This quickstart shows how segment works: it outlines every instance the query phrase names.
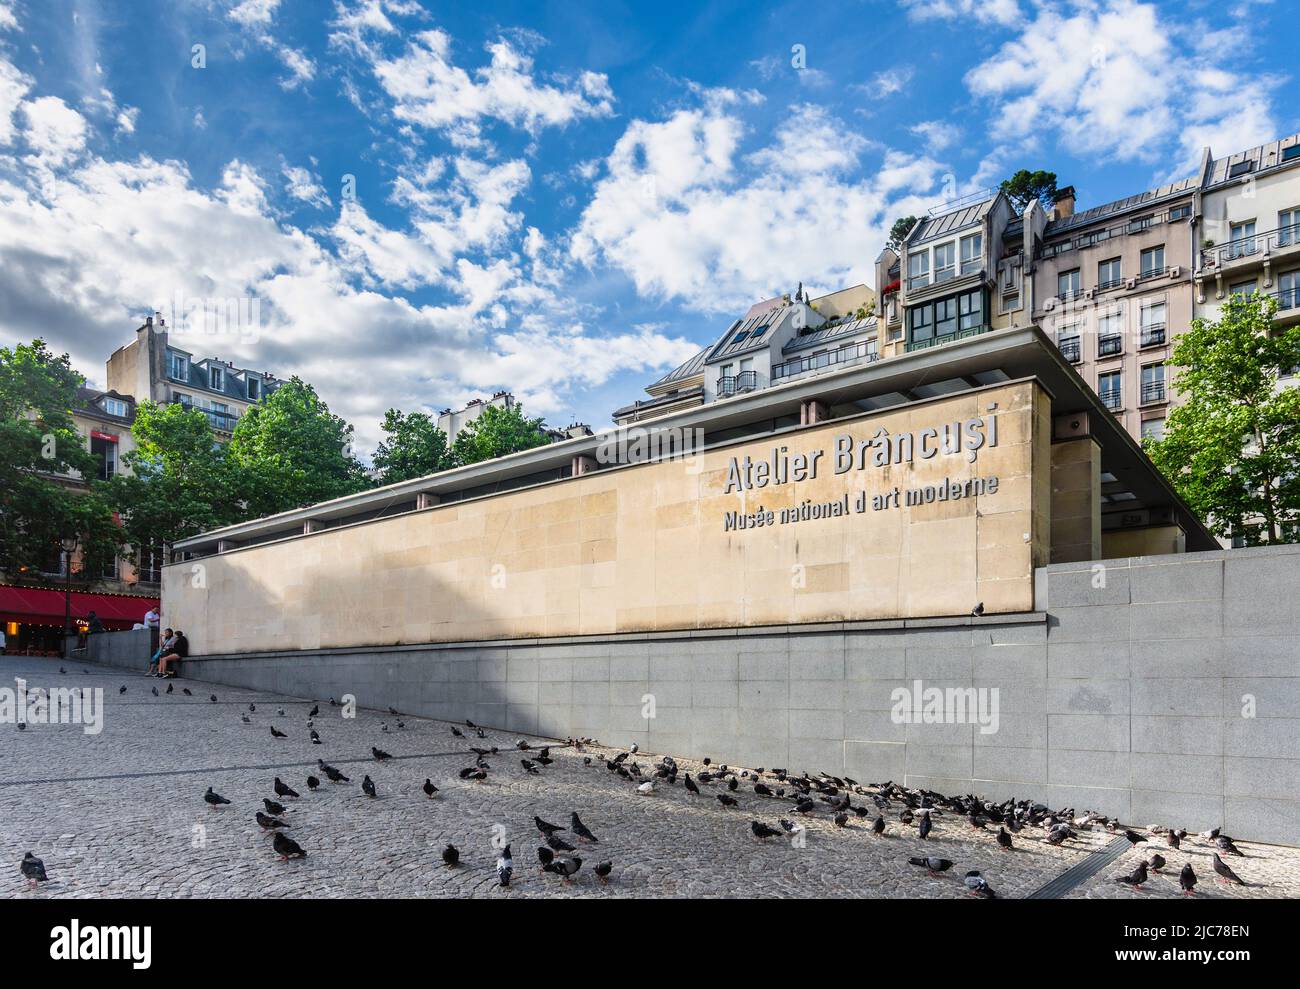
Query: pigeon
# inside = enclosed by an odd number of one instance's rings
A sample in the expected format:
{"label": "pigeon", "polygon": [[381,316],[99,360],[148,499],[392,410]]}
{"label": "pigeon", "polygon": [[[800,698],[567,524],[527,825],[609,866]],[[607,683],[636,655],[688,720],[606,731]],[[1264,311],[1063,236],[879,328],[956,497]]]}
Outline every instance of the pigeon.
{"label": "pigeon", "polygon": [[541,868],[541,872],[547,872],[554,860],[554,852],[549,846],[543,845],[537,847],[537,855]]}
{"label": "pigeon", "polygon": [[1013,842],[1010,833],[1004,828],[1000,828],[997,837],[997,842],[1000,847],[1008,851],[1013,850]]}
{"label": "pigeon", "polygon": [[1222,860],[1216,851],[1213,855],[1213,868],[1216,874],[1220,877],[1220,881],[1231,884],[1242,885],[1246,885],[1242,879]]}
{"label": "pigeon", "polygon": [[566,830],[564,827],[548,823],[535,815],[534,821],[537,828],[542,834],[548,838],[557,832]]}
{"label": "pigeon", "polygon": [[218,698],[216,694],[210,694],[210,702],[216,704],[214,703],[218,703]]}
{"label": "pigeon", "polygon": [[[243,724],[252,724],[251,720],[247,714],[241,713],[240,717]],[[155,690],[156,693],[156,687]]]}
{"label": "pigeon", "polygon": [[35,857],[32,852],[27,851],[20,863],[20,871],[27,880],[29,887],[34,887],[43,882],[48,882],[48,880],[43,861]]}
{"label": "pigeon", "polygon": [[444,849],[441,856],[444,864],[450,868],[456,867],[459,863],[459,851],[454,845],[448,844]]}
{"label": "pigeon", "polygon": [[330,781],[337,784],[350,782],[349,778],[332,766],[321,766],[322,770]]}
{"label": "pigeon", "polygon": [[684,786],[687,791],[695,795],[699,795],[700,793],[699,787],[691,777],[689,773],[686,773],[684,779]]}
{"label": "pigeon", "polygon": [[871,829],[874,835],[880,836],[884,834],[886,829],[886,824],[883,815],[878,815],[874,821]]}
{"label": "pigeon", "polygon": [[433,785],[430,779],[426,778],[422,790],[428,798],[432,799],[438,791],[437,787]]}
{"label": "pigeon", "polygon": [[385,761],[392,758],[390,754],[382,750],[372,746],[372,756],[378,761]]}
{"label": "pigeon", "polygon": [[277,714],[282,717],[286,716],[286,710],[282,707],[277,709]]}
{"label": "pigeon", "polygon": [[640,784],[637,788],[637,792],[642,795],[650,795],[654,793],[657,788],[656,782],[652,779]]}
{"label": "pigeon", "polygon": [[773,796],[773,791],[763,783],[756,783],[753,788],[756,795],[768,797]]}
{"label": "pigeon", "polygon": [[1179,884],[1183,891],[1183,895],[1188,896],[1194,895],[1194,887],[1197,882],[1197,877],[1190,862],[1188,862],[1183,867],[1180,873],[1179,880]]}
{"label": "pigeon", "polygon": [[578,838],[586,841],[595,842],[599,842],[596,837],[581,821],[576,811],[571,813],[571,818],[570,831]]}
{"label": "pigeon", "polygon": [[283,862],[291,858],[303,858],[307,854],[296,842],[277,829],[274,833],[273,848]]}
{"label": "pigeon", "polygon": [[193,696],[192,691],[188,688],[182,688],[182,693],[186,696]]}
{"label": "pigeon", "polygon": [[272,725],[270,728],[271,736],[277,738],[283,738],[287,737],[287,734],[279,731]]}
{"label": "pigeon", "polygon": [[908,859],[909,864],[926,868],[929,874],[936,877],[941,873],[948,870],[952,867],[953,862],[944,858],[929,856],[931,857],[913,857]]}
{"label": "pigeon", "polygon": [[771,827],[760,821],[755,820],[751,822],[751,830],[755,838],[762,840],[767,838],[781,835],[781,831]]}
{"label": "pigeon", "polygon": [[1233,839],[1226,835],[1221,834],[1215,839],[1217,848],[1224,853],[1241,857],[1245,857],[1243,853],[1234,844]]}
{"label": "pigeon", "polygon": [[317,745],[322,744],[320,737],[317,731],[311,729],[310,734],[310,739],[312,743]]}
{"label": "pigeon", "polygon": [[932,826],[930,815],[927,813],[922,815],[918,830],[918,837],[922,840],[926,840],[931,830]]}
{"label": "pigeon", "polygon": [[997,894],[988,884],[978,870],[972,870],[967,872],[964,878],[964,883],[973,896],[991,899],[997,898]]}
{"label": "pigeon", "polygon": [[314,775],[309,775],[306,781],[309,791],[315,791],[320,785],[321,781]]}
{"label": "pigeon", "polygon": [[454,737],[463,738],[464,736],[462,732],[457,728],[453,726],[451,728],[451,732]]}
{"label": "pigeon", "polygon": [[272,830],[289,826],[283,821],[275,817],[269,816],[258,810],[255,814],[256,821],[263,830]]}
{"label": "pigeon", "polygon": [[298,798],[299,794],[290,787],[282,782],[279,777],[274,777],[274,790],[277,796],[283,797]]}
{"label": "pigeon", "polygon": [[583,859],[575,857],[570,859],[557,859],[552,863],[551,871],[560,876],[567,884],[581,867]]}
{"label": "pigeon", "polygon": [[738,801],[733,797],[728,794],[716,794],[717,800],[725,806],[730,807],[734,807],[738,806]]}
{"label": "pigeon", "polygon": [[160,696],[158,690],[156,686],[151,687],[151,691],[152,695],[156,697]]}
{"label": "pigeon", "polygon": [[571,852],[576,851],[576,848],[556,835],[553,834],[546,837],[546,844],[555,851],[560,852]]}
{"label": "pigeon", "polygon": [[1134,846],[1139,843],[1147,842],[1147,838],[1131,830],[1126,830],[1123,832],[1123,836]]}
{"label": "pigeon", "polygon": [[319,708],[318,704],[314,705],[308,716],[310,718],[316,717],[319,713]]}
{"label": "pigeon", "polygon": [[1177,832],[1171,830],[1166,836],[1166,841],[1169,847],[1176,850],[1180,848],[1181,840]]}
{"label": "pigeon", "polygon": [[1116,877],[1114,881],[1117,883],[1129,885],[1137,889],[1141,888],[1148,878],[1148,867],[1146,861],[1141,861],[1130,875]]}
{"label": "pigeon", "polygon": [[214,810],[217,806],[231,803],[231,801],[215,792],[210,786],[204,794],[204,799]]}
{"label": "pigeon", "polygon": [[833,817],[833,822],[836,827],[843,828],[847,826],[848,820],[848,813],[842,812]]}
{"label": "pigeon", "polygon": [[256,707],[255,703],[250,703],[248,709],[250,713],[256,713]]}
{"label": "pigeon", "polygon": [[396,715],[400,713],[394,708],[390,706],[388,710],[391,715]]}
{"label": "pigeon", "polygon": [[1165,859],[1157,853],[1149,859],[1147,863],[1151,871],[1158,873],[1167,863]]}
{"label": "pigeon", "polygon": [[278,816],[285,813],[285,808],[282,804],[264,797],[263,802],[269,815]]}
{"label": "pigeon", "polygon": [[972,610],[971,614],[975,617],[983,616],[985,607],[983,602],[979,602]]}
{"label": "pigeon", "polygon": [[361,785],[363,792],[369,797],[374,799],[377,795],[375,785],[369,776],[366,774]]}
{"label": "pigeon", "polygon": [[534,763],[527,759],[519,759],[520,763],[525,772],[531,775],[540,775],[541,771]]}
{"label": "pigeon", "polygon": [[119,687],[119,695],[123,695],[127,692],[127,688],[125,684]]}
{"label": "pigeon", "polygon": [[1200,833],[1198,836],[1206,841],[1214,841],[1219,836],[1221,829],[1217,827]]}
{"label": "pigeon", "polygon": [[511,848],[508,843],[498,859],[496,865],[496,870],[500,885],[503,887],[509,887],[513,871],[513,861],[511,855]]}
{"label": "pigeon", "polygon": [[174,690],[174,684],[169,683],[166,691],[164,692],[167,694],[172,694]]}
{"label": "pigeon", "polygon": [[612,862],[604,862],[596,865],[593,870],[602,883],[607,883],[612,870]]}

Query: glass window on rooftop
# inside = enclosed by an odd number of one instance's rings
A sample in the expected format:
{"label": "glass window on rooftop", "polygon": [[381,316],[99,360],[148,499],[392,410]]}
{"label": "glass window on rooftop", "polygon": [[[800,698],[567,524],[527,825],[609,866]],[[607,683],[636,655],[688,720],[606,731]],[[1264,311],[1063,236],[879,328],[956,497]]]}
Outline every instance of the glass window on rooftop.
{"label": "glass window on rooftop", "polygon": [[934,282],[940,282],[953,278],[956,272],[955,263],[956,244],[952,243],[939,245],[934,248]]}
{"label": "glass window on rooftop", "polygon": [[982,247],[982,231],[961,238],[960,249],[961,271],[963,275],[980,270],[983,264]]}
{"label": "glass window on rooftop", "polygon": [[930,266],[929,251],[924,248],[914,253],[909,254],[908,261],[908,288],[920,288],[929,284],[929,276]]}

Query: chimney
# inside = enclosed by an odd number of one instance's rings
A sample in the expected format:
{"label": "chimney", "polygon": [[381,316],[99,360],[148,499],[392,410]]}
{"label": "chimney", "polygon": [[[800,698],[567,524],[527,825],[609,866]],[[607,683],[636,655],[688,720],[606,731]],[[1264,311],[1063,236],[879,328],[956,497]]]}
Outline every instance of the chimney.
{"label": "chimney", "polygon": [[1074,212],[1076,194],[1073,186],[1067,186],[1057,191],[1053,199],[1054,205],[1052,219],[1063,219],[1071,216]]}

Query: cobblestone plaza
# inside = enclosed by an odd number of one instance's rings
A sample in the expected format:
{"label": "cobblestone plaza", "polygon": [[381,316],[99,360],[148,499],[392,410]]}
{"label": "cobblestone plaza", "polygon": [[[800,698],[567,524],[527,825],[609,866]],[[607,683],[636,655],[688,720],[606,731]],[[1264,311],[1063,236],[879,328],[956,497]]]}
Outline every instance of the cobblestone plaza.
{"label": "cobblestone plaza", "polygon": [[[705,783],[696,797],[679,782],[646,797],[604,765],[615,749],[552,747],[553,764],[530,776],[520,765],[519,735],[487,730],[485,739],[455,737],[448,723],[360,709],[350,720],[324,698],[299,698],[176,679],[170,696],[162,682],[105,667],[55,660],[5,656],[0,662],[0,683],[24,679],[30,688],[102,688],[104,696],[103,732],[94,736],[76,724],[0,726],[0,843],[11,866],[0,874],[0,897],[18,897],[867,897],[961,898],[968,895],[960,876],[977,868],[1001,897],[1026,897],[1117,841],[1106,829],[1082,831],[1071,847],[1050,847],[1036,826],[1017,834],[1012,852],[953,813],[936,814],[928,842],[900,820],[897,800],[885,812],[886,834],[871,834],[872,788],[853,799],[871,812],[839,829],[824,804],[802,817],[788,799],[757,796],[751,779],[740,779],[734,809],[715,799],[725,786]],[[1151,834],[1151,840],[1109,862],[1064,895],[1090,897],[1178,897],[1177,872],[1190,861],[1200,879],[1197,896],[1269,898],[1300,896],[1300,849],[1238,842],[1246,857],[1229,860],[1248,887],[1217,884],[1211,865],[1212,845],[1192,836],[1175,852]],[[600,841],[577,848],[584,865],[570,884],[538,870],[535,816],[566,827],[574,810]],[[254,819],[278,776],[302,796],[283,800],[289,831],[309,855],[284,863]],[[1169,864],[1137,892],[1112,880],[1157,850]],[[782,837],[759,843],[750,832],[753,819],[777,828],[782,817],[806,828],[802,842]],[[28,849],[44,860],[51,882],[28,891],[17,864]],[[501,750],[485,757],[492,770],[483,783],[461,781],[458,771],[474,763],[470,745]],[[497,884],[495,842],[511,842],[516,874],[508,891]],[[319,758],[352,779],[309,792],[306,783]],[[941,856],[955,865],[936,879],[906,860],[921,855]],[[202,800],[209,785],[232,802],[213,811]],[[461,866],[444,867],[440,854],[448,842],[460,849]],[[320,746],[309,739],[308,712],[317,704]],[[640,752],[628,757],[647,772],[661,754]],[[375,800],[363,795],[359,783],[368,773],[378,790]],[[607,885],[591,868],[605,860],[613,864]],[[702,764],[679,759],[682,771],[698,776]],[[427,777],[440,789],[431,800],[420,789]],[[376,762],[371,747],[393,754],[391,760]],[[819,767],[790,766],[792,774]]]}

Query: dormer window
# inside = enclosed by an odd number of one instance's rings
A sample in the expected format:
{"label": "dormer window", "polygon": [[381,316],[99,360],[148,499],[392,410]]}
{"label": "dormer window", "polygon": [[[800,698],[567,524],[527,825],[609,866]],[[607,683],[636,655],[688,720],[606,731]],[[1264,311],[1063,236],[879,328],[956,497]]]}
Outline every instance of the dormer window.
{"label": "dormer window", "polygon": [[249,377],[247,381],[247,394],[249,399],[256,402],[260,397],[260,382],[257,378]]}
{"label": "dormer window", "polygon": [[178,381],[187,382],[189,378],[189,364],[188,360],[184,355],[176,353],[170,353],[168,356],[168,373],[171,378]]}
{"label": "dormer window", "polygon": [[1247,174],[1253,170],[1254,166],[1253,160],[1248,159],[1232,164],[1229,169],[1229,177],[1232,178]]}
{"label": "dormer window", "polygon": [[102,406],[105,412],[114,416],[125,418],[128,413],[127,403],[120,399],[105,397],[102,402]]}
{"label": "dormer window", "polygon": [[210,369],[210,387],[216,391],[224,391],[224,372],[222,368],[213,365]]}

